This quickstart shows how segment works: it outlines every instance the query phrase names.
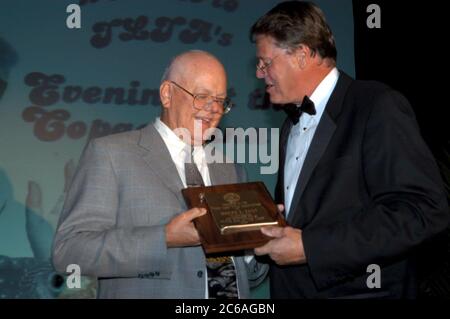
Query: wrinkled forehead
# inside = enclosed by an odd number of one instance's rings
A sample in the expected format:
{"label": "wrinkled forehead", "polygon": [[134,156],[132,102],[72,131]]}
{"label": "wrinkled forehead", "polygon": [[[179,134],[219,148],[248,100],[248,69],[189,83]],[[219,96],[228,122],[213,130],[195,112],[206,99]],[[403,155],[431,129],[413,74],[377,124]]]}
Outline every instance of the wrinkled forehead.
{"label": "wrinkled forehead", "polygon": [[200,63],[191,64],[182,72],[182,82],[191,90],[195,93],[202,93],[221,96],[226,95],[227,84],[227,80],[225,71],[222,65],[218,63],[208,63],[203,61]]}
{"label": "wrinkled forehead", "polygon": [[222,75],[215,75],[211,73],[205,73],[200,75],[195,76],[189,84],[191,89],[194,94],[206,94],[216,96],[221,96],[225,97],[227,93],[227,85],[226,78]]}

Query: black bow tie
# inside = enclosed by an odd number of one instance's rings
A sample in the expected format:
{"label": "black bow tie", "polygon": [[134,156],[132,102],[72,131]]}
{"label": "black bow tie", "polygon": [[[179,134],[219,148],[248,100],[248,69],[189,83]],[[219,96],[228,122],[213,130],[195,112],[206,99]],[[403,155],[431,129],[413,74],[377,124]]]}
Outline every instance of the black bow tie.
{"label": "black bow tie", "polygon": [[285,106],[284,109],[290,119],[294,125],[298,123],[300,117],[303,112],[307,113],[311,115],[315,115],[316,113],[314,102],[309,99],[308,96],[305,96],[300,106],[298,106],[294,104],[290,104]]}

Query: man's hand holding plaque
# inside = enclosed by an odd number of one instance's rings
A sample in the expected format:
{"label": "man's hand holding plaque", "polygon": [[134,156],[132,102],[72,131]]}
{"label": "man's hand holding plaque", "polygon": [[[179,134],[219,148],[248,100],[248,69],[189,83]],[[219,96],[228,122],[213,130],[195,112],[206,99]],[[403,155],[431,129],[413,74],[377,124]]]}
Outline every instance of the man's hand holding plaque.
{"label": "man's hand holding plaque", "polygon": [[181,190],[189,207],[199,207],[208,209],[206,214],[193,220],[199,233],[202,245],[207,253],[216,253],[251,249],[265,244],[271,238],[261,233],[260,228],[266,226],[284,226],[285,222],[270,194],[262,182],[254,182],[203,187],[192,187]]}

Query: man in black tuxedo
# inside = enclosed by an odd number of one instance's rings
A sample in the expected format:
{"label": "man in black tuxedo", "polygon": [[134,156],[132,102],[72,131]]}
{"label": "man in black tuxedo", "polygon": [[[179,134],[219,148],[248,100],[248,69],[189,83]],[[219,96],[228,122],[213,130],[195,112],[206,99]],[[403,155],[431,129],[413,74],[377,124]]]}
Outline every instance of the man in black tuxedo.
{"label": "man in black tuxedo", "polygon": [[261,231],[275,239],[254,250],[259,255],[269,255],[273,262],[270,273],[272,298],[412,298],[416,296],[415,270],[413,252],[418,245],[446,228],[450,220],[447,201],[437,166],[421,136],[412,110],[407,100],[399,93],[380,83],[354,80],[335,67],[337,55],[334,38],[321,10],[311,3],[291,1],[279,4],[258,20],[251,29],[251,35],[256,43],[258,61],[256,74],[259,79],[264,79],[271,102],[284,105],[289,116],[282,127],[280,141],[280,168],[276,190],[276,201],[285,205],[285,214],[289,227],[266,227]]}

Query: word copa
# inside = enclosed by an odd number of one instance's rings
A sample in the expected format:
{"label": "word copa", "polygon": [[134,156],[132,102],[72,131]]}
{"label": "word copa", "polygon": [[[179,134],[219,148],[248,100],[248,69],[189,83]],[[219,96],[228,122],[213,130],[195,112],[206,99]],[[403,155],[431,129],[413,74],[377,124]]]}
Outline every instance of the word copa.
{"label": "word copa", "polygon": [[95,119],[89,124],[82,121],[75,121],[68,124],[68,120],[72,117],[68,111],[60,109],[48,111],[43,108],[35,106],[26,107],[22,113],[22,117],[25,122],[35,123],[34,124],[33,134],[41,141],[50,142],[61,139],[65,134],[72,139],[79,139],[87,135],[89,140],[94,138],[116,133],[124,132],[134,129],[139,129],[145,126],[145,124],[136,126],[130,123],[118,123],[113,125],[106,121]]}

